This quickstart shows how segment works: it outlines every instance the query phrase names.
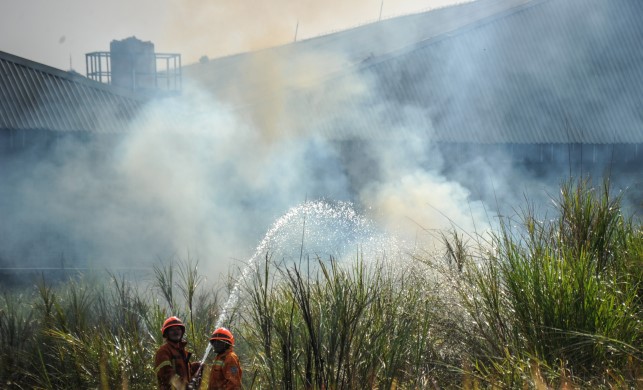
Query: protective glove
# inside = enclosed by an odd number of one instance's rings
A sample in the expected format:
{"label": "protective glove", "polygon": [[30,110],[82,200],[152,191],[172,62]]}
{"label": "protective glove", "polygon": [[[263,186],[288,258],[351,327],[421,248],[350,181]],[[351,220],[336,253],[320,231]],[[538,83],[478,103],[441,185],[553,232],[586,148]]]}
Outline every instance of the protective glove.
{"label": "protective glove", "polygon": [[186,388],[186,390],[196,390],[200,387],[200,383],[202,378],[203,371],[199,369],[198,374],[198,375],[193,378],[188,384]]}

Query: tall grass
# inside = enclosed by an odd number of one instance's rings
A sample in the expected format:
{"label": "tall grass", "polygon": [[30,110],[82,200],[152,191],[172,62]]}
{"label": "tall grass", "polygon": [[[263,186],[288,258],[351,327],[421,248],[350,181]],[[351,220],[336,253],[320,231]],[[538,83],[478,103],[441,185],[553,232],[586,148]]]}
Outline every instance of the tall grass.
{"label": "tall grass", "polygon": [[533,208],[525,209],[518,223],[509,219],[502,220],[501,229],[493,237],[493,250],[487,250],[479,261],[467,261],[463,274],[464,281],[459,290],[463,302],[475,325],[470,331],[480,338],[480,349],[473,352],[472,358],[480,368],[477,373],[486,379],[497,375],[506,382],[508,377],[517,380],[511,370],[522,366],[527,373],[522,376],[529,378],[529,367],[534,364],[543,368],[551,368],[545,376],[554,383],[573,375],[577,383],[596,388],[608,382],[620,386],[640,384],[640,370],[643,359],[641,347],[641,285],[643,233],[640,226],[620,213],[620,197],[613,197],[606,182],[601,188],[593,188],[588,180],[563,183],[552,217],[539,219]]}
{"label": "tall grass", "polygon": [[332,259],[313,259],[317,269],[310,278],[300,265],[271,267],[267,256],[266,263],[249,287],[249,315],[242,318],[242,329],[249,331],[245,336],[245,353],[256,357],[249,362],[248,370],[254,373],[253,380],[256,388],[331,388],[342,389],[365,388],[388,388],[408,386],[422,387],[440,375],[450,375],[444,370],[440,371],[430,360],[436,357],[435,345],[437,341],[431,337],[430,328],[434,318],[438,316],[438,303],[426,282],[416,273],[399,272],[397,264],[378,262],[366,264],[360,257],[351,264],[340,264]]}
{"label": "tall grass", "polygon": [[[86,275],[73,278],[61,285],[48,285],[42,277],[31,294],[5,293],[0,306],[0,378],[3,388],[30,388],[51,389],[74,388],[125,389],[145,389],[154,388],[156,381],[152,366],[155,352],[163,341],[160,332],[161,323],[168,315],[179,315],[186,323],[191,350],[202,352],[207,344],[207,336],[218,313],[217,295],[200,288],[196,265],[188,261],[181,264],[179,282],[167,282],[174,280],[171,266],[156,274],[155,284],[142,291],[123,276],[108,274],[108,283],[100,282],[96,276]],[[185,293],[184,300],[178,302],[171,292],[174,287]],[[158,296],[169,298],[168,302],[159,301]]]}
{"label": "tall grass", "polygon": [[[226,325],[234,330],[247,388],[268,389],[436,389],[451,388],[542,389],[565,388],[620,389],[641,388],[643,379],[642,320],[643,233],[640,221],[622,215],[619,196],[614,196],[606,183],[594,188],[588,180],[564,183],[552,209],[543,214],[528,204],[517,217],[503,218],[497,231],[488,237],[473,237],[454,232],[443,232],[444,252],[439,256],[424,253],[385,259],[364,259],[360,253],[353,260],[301,259],[303,264],[288,264],[267,254],[253,276],[245,279],[239,303]],[[155,267],[153,284],[144,286],[110,273],[106,283],[95,275],[77,276],[60,285],[48,284],[43,276],[30,291],[6,292],[0,296],[0,387],[22,389],[96,388],[101,389],[154,389],[153,354],[162,342],[159,327],[168,315],[177,315],[186,322],[191,351],[202,353],[220,312],[218,295],[207,288],[207,279],[199,273],[198,263],[188,260]]]}

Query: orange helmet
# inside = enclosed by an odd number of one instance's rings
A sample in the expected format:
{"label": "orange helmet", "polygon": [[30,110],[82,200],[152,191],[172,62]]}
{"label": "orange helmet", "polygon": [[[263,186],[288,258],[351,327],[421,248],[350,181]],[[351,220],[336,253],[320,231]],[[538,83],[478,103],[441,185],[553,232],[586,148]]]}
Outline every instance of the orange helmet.
{"label": "orange helmet", "polygon": [[164,322],[161,329],[162,335],[165,336],[165,334],[166,330],[172,327],[177,326],[181,328],[182,328],[183,333],[185,333],[185,326],[181,320],[177,317],[176,316],[172,316],[168,318],[164,321]]}
{"label": "orange helmet", "polygon": [[223,341],[227,343],[232,346],[234,346],[234,338],[232,334],[228,329],[224,328],[217,328],[212,334],[210,338],[210,341],[219,340]]}

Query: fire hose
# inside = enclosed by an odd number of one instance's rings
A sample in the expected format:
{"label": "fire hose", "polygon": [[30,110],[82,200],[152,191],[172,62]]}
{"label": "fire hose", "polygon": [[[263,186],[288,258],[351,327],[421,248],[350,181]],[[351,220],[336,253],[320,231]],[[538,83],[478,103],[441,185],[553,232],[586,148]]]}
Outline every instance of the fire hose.
{"label": "fire hose", "polygon": [[202,370],[206,360],[210,352],[211,348],[211,344],[208,344],[206,349],[204,355],[200,361],[198,368],[189,384],[187,386],[187,390],[194,390],[199,389],[202,378]]}

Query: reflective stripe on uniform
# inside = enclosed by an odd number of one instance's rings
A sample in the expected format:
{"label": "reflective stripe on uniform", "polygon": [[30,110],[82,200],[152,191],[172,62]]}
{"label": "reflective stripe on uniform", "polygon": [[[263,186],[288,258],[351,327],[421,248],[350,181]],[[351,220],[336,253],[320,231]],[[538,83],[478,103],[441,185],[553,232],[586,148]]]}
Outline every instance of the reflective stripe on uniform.
{"label": "reflective stripe on uniform", "polygon": [[221,360],[218,360],[214,362],[213,365],[218,366],[222,366],[226,363],[225,362]]}
{"label": "reflective stripe on uniform", "polygon": [[164,367],[166,366],[170,366],[173,364],[168,360],[161,362],[155,369],[155,371],[158,375],[159,370]]}

